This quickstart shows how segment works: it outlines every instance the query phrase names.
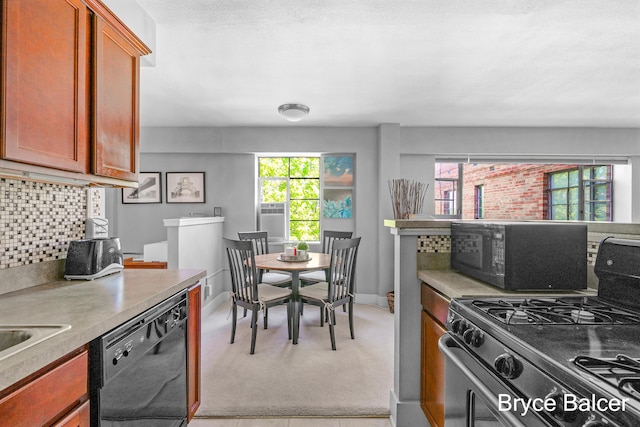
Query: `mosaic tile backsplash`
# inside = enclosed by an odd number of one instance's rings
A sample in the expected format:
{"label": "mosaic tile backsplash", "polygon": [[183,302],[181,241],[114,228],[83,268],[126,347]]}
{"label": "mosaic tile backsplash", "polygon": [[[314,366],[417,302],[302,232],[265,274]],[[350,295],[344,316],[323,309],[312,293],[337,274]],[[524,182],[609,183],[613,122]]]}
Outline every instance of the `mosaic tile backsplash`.
{"label": "mosaic tile backsplash", "polygon": [[0,178],[0,233],[2,244],[2,251],[0,255],[0,269],[4,269],[29,264],[65,258],[69,241],[83,238],[85,234],[84,224],[87,210],[87,193],[86,188],[59,184],[43,183]]}
{"label": "mosaic tile backsplash", "polygon": [[418,236],[417,241],[418,248],[417,249],[418,252],[433,253],[451,253],[451,237],[448,235],[434,235],[432,236],[426,235],[424,236]]}

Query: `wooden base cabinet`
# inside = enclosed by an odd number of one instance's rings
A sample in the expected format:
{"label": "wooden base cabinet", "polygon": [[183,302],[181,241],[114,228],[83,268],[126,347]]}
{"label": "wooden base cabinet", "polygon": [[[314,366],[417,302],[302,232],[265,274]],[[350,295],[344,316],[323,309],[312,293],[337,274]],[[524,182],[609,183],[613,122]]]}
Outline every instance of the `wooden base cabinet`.
{"label": "wooden base cabinet", "polygon": [[432,427],[444,427],[444,404],[445,364],[444,355],[439,351],[438,342],[441,336],[445,334],[446,330],[445,326],[449,303],[449,299],[440,294],[426,284],[422,284],[421,295],[423,309],[422,313],[421,350],[421,406]]}
{"label": "wooden base cabinet", "polygon": [[191,421],[196,411],[200,405],[201,395],[200,383],[201,367],[201,285],[197,284],[188,289],[188,304],[189,314],[187,332],[187,382],[188,386],[187,397],[188,421]]}
{"label": "wooden base cabinet", "polygon": [[87,349],[83,347],[51,364],[22,381],[0,393],[0,425],[16,427],[50,426],[61,427],[90,427],[88,391],[88,354]]}

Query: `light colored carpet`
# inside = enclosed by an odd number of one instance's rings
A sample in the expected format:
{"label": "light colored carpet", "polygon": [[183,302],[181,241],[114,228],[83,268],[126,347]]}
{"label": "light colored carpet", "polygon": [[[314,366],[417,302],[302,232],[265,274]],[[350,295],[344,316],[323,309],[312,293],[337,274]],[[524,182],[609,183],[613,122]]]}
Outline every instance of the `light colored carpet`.
{"label": "light colored carpet", "polygon": [[336,341],[337,351],[331,350],[328,326],[319,327],[319,307],[306,306],[302,319],[299,343],[294,346],[287,338],[286,309],[283,305],[269,309],[269,329],[265,330],[259,327],[255,355],[249,355],[251,329],[249,325],[250,311],[247,318],[242,318],[240,309],[235,344],[229,344],[231,323],[228,304],[224,304],[202,322],[202,399],[196,417],[251,416],[388,416],[390,391],[393,384],[393,315],[386,309],[373,306],[355,304],[355,340],[350,339],[347,314],[337,309]]}

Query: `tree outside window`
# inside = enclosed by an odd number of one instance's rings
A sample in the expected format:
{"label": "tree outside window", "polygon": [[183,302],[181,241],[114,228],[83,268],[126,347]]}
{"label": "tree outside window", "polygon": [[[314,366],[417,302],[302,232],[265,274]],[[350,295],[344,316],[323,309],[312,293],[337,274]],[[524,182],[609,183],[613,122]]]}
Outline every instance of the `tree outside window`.
{"label": "tree outside window", "polygon": [[260,203],[274,203],[283,202],[289,205],[287,222],[289,227],[288,234],[289,239],[301,241],[320,241],[320,157],[259,157]]}

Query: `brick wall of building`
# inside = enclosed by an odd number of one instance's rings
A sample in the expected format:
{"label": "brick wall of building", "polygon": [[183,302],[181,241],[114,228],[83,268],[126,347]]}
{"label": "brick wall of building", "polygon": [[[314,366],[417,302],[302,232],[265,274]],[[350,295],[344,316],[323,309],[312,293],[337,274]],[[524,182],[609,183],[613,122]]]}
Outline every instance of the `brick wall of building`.
{"label": "brick wall of building", "polygon": [[[463,164],[463,184],[462,219],[471,219],[475,218],[475,186],[483,185],[484,191],[484,219],[528,219],[533,220],[546,219],[547,214],[546,173],[573,168],[577,165],[520,164]],[[448,173],[443,173],[442,176],[454,178],[454,170],[444,169]]]}

